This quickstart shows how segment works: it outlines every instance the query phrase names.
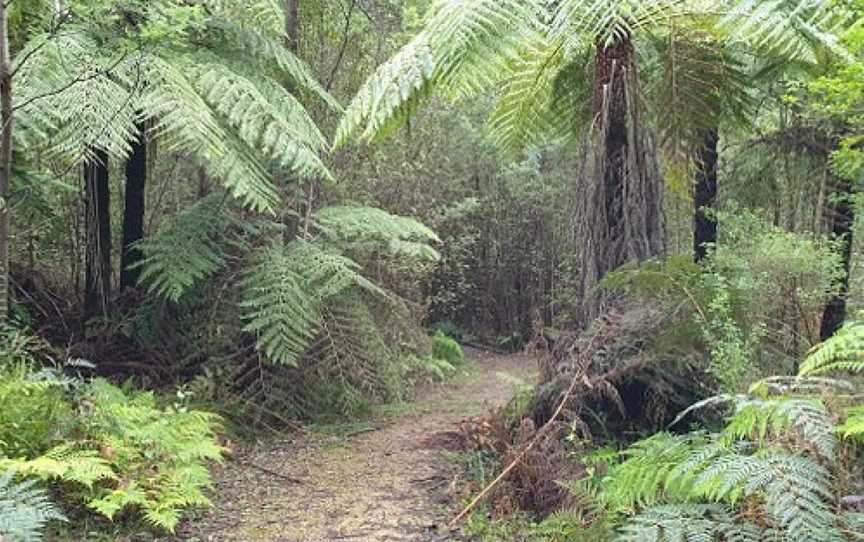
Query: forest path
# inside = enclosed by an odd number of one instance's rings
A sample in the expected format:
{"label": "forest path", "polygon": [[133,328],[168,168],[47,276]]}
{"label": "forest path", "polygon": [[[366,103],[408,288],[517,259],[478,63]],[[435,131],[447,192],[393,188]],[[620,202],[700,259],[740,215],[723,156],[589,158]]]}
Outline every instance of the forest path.
{"label": "forest path", "polygon": [[219,470],[213,509],[183,529],[183,540],[265,542],[312,542],[351,541],[366,542],[409,541],[424,542],[454,540],[444,528],[448,487],[457,466],[446,459],[440,446],[459,429],[460,422],[507,403],[522,383],[531,383],[537,363],[525,355],[503,356],[469,348],[466,353],[477,368],[451,382],[426,389],[415,401],[400,406],[383,420],[341,427],[342,436],[332,436],[339,428],[335,426],[297,437],[293,440],[259,447],[234,459]]}

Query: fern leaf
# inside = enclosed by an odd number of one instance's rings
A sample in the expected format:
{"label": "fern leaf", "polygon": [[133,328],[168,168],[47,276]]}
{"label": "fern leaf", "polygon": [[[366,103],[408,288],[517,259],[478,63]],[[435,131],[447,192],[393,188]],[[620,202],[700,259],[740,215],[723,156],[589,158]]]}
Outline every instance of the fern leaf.
{"label": "fern leaf", "polygon": [[800,367],[799,376],[812,376],[841,371],[845,371],[857,373],[864,372],[864,321],[856,319],[845,324],[836,334],[813,349]]}
{"label": "fern leaf", "polygon": [[42,531],[50,521],[66,521],[65,517],[49,499],[47,493],[35,486],[35,481],[27,480],[20,482],[14,482],[12,472],[0,473],[0,538],[14,542],[38,542],[41,538]]}

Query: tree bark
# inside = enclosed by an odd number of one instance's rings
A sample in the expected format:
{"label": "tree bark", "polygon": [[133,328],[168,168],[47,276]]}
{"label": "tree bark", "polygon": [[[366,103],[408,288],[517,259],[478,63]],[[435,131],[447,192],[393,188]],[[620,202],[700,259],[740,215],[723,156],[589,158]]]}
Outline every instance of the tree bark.
{"label": "tree bark", "polygon": [[84,165],[85,189],[86,232],[87,238],[85,280],[84,313],[84,322],[100,314],[107,314],[111,288],[111,243],[110,220],[110,201],[108,163],[109,157],[105,151],[97,150],[94,157],[88,160]]}
{"label": "tree bark", "polygon": [[596,48],[593,101],[595,120],[577,182],[574,213],[574,246],[581,264],[579,295],[580,310],[579,323],[586,326],[602,309],[604,296],[597,287],[606,274],[628,262],[639,261],[661,254],[665,250],[662,222],[662,183],[656,141],[641,119],[634,46],[628,37],[610,45],[598,44]]}
{"label": "tree bark", "polygon": [[285,0],[285,31],[286,45],[290,50],[296,54],[299,52],[299,4],[300,0]]}
{"label": "tree bark", "polygon": [[853,244],[853,230],[855,219],[853,196],[853,186],[851,182],[837,178],[837,186],[833,201],[830,206],[833,236],[840,244],[840,253],[843,269],[843,274],[839,292],[829,300],[824,311],[820,329],[820,338],[824,341],[831,337],[843,324],[845,320],[847,299],[849,288],[852,248]]}
{"label": "tree bark", "polygon": [[8,318],[9,306],[9,209],[8,202],[9,188],[11,177],[14,121],[12,105],[12,87],[11,64],[8,30],[8,2],[0,1],[0,121],[2,125],[0,132],[0,324],[5,324]]}
{"label": "tree bark", "polygon": [[145,193],[147,177],[147,150],[146,131],[144,125],[138,125],[138,137],[132,142],[132,151],[127,161],[125,170],[126,178],[122,241],[120,289],[133,288],[137,285],[141,270],[136,266],[142,259],[143,255],[134,245],[144,237],[144,219],[146,206]]}
{"label": "tree bark", "polygon": [[694,243],[694,259],[697,263],[702,261],[706,258],[709,247],[717,242],[717,221],[709,212],[714,205],[716,199],[718,186],[718,153],[719,135],[717,128],[712,128],[705,131],[701,147],[697,150],[696,163],[696,175],[694,193],[694,225],[693,229]]}

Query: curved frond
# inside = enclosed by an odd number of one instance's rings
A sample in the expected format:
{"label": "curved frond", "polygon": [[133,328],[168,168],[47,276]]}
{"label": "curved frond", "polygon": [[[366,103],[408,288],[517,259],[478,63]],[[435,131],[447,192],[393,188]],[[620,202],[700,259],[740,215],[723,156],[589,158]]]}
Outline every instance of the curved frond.
{"label": "curved frond", "polygon": [[552,39],[563,39],[569,43],[586,40],[607,47],[616,41],[630,38],[638,31],[648,27],[662,26],[685,12],[686,0],[562,0],[556,11],[550,33]]}
{"label": "curved frond", "polygon": [[833,336],[815,347],[801,365],[799,373],[800,377],[820,375],[840,371],[847,371],[857,373],[864,373],[864,321],[856,319],[848,322]]}
{"label": "curved frond", "polygon": [[319,153],[325,151],[326,141],[302,105],[291,95],[278,87],[259,81],[255,82],[231,70],[223,64],[213,64],[202,65],[196,84],[199,91],[212,108],[222,115],[246,144],[266,156],[278,160],[281,166],[286,167],[307,178],[322,177],[332,179],[332,175],[320,159]]}
{"label": "curved frond", "polygon": [[50,521],[67,521],[60,511],[50,500],[47,492],[35,486],[35,480],[19,482],[13,480],[14,472],[8,472],[0,475],[0,538],[24,542],[36,542],[40,540],[42,531]]}
{"label": "curved frond", "polygon": [[195,68],[183,63],[169,62],[163,59],[153,59],[151,68],[153,77],[158,82],[148,86],[142,100],[147,115],[154,120],[154,133],[162,138],[169,149],[182,151],[193,155],[212,177],[218,179],[230,189],[234,196],[255,209],[266,211],[273,210],[279,197],[268,175],[251,149],[229,131],[196,88],[196,83],[186,75]]}
{"label": "curved frond", "polygon": [[334,146],[341,146],[354,136],[369,141],[386,134],[405,120],[434,89],[450,95],[470,95],[491,85],[505,74],[508,62],[516,57],[524,38],[536,30],[543,9],[540,0],[477,0],[469,3],[459,0],[438,0],[434,5],[424,30],[391,59],[379,68],[364,84],[348,107],[337,131]]}
{"label": "curved frond", "polygon": [[729,31],[731,39],[751,44],[759,50],[781,58],[800,60],[811,63],[817,62],[817,48],[825,48],[840,56],[848,56],[848,53],[840,42],[839,37],[849,18],[836,3],[819,0],[735,0],[731,9],[720,21],[721,26]]}

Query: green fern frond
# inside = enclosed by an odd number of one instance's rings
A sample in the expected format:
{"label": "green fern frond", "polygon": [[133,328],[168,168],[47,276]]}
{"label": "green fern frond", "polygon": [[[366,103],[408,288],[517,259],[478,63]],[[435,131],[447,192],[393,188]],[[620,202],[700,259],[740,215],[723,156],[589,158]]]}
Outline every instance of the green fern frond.
{"label": "green fern frond", "polygon": [[39,457],[32,459],[0,459],[0,470],[13,470],[27,476],[31,476],[46,480],[59,480],[81,484],[89,488],[99,481],[116,479],[116,475],[105,460],[95,451],[72,444],[61,444]]}
{"label": "green fern frond", "polygon": [[265,156],[278,160],[280,165],[309,178],[321,177],[332,180],[332,175],[320,159],[319,154],[325,150],[326,141],[302,105],[291,95],[276,85],[261,81],[255,82],[232,71],[222,63],[212,63],[201,67],[200,76],[195,79],[198,90],[207,102],[226,119],[246,145],[260,152]]}
{"label": "green fern frond", "polygon": [[154,122],[153,134],[162,139],[168,149],[183,152],[196,157],[199,163],[213,178],[218,179],[232,191],[233,195],[247,205],[259,210],[272,211],[278,200],[278,194],[255,152],[229,130],[196,89],[196,82],[187,76],[195,73],[194,64],[158,59],[152,61],[151,79],[155,82],[146,88],[140,106]]}
{"label": "green fern frond", "polygon": [[617,540],[621,542],[689,542],[722,540],[728,542],[763,542],[772,538],[765,538],[763,530],[737,516],[732,508],[720,505],[681,504],[653,507],[631,518],[621,530]]}
{"label": "green fern frond", "polygon": [[840,56],[849,56],[839,39],[848,17],[835,3],[818,0],[735,0],[732,9],[720,20],[720,25],[729,31],[731,39],[750,44],[776,57],[801,60],[814,64],[818,57],[817,52],[819,48],[825,48]]}
{"label": "green fern frond", "polygon": [[50,521],[67,521],[65,517],[60,511],[50,500],[46,492],[36,487],[34,480],[26,480],[22,482],[14,482],[14,472],[7,472],[0,475],[0,538],[12,542],[40,542],[42,531]]}
{"label": "green fern frond", "polygon": [[565,140],[572,137],[590,90],[587,84],[591,79],[583,76],[569,79],[566,85],[556,84],[567,69],[584,70],[588,59],[569,59],[563,43],[552,41],[538,32],[534,39],[526,42],[517,59],[511,63],[508,74],[489,120],[489,128],[496,145],[512,152],[525,146]]}
{"label": "green fern frond", "polygon": [[595,42],[607,46],[617,41],[632,37],[637,31],[647,27],[657,27],[664,26],[673,19],[685,13],[686,0],[563,0],[557,10],[551,28],[550,35],[554,38],[562,38],[566,40],[584,40],[586,36]]}
{"label": "green fern frond", "polygon": [[380,209],[371,207],[331,206],[316,212],[316,225],[328,242],[332,243],[349,252],[353,251],[387,253],[393,256],[414,260],[438,261],[440,255],[429,245],[441,243],[440,239],[434,231],[413,218],[394,215]]}
{"label": "green fern frond", "polygon": [[837,428],[838,433],[844,438],[851,439],[864,443],[864,406],[858,406],[847,410],[845,413],[846,418]]}
{"label": "green fern frond", "polygon": [[864,372],[864,320],[855,319],[848,322],[830,338],[815,347],[801,365],[799,372],[800,377],[821,375],[834,372],[845,371],[856,373]]}
{"label": "green fern frond", "polygon": [[214,195],[200,201],[175,217],[166,227],[139,243],[138,247],[145,256],[140,265],[142,269],[140,282],[147,285],[148,291],[176,302],[199,281],[212,275],[224,265],[227,257],[224,236],[236,222],[224,206],[218,195]]}
{"label": "green fern frond", "polygon": [[502,77],[510,60],[515,59],[522,40],[539,24],[538,17],[544,11],[539,0],[478,0],[471,2],[456,0],[439,0],[433,5],[424,30],[391,59],[379,68],[364,84],[347,108],[336,134],[335,146],[340,147],[356,135],[362,140],[371,141],[388,133],[403,122],[434,89],[439,89],[446,95],[471,95],[485,88]]}

